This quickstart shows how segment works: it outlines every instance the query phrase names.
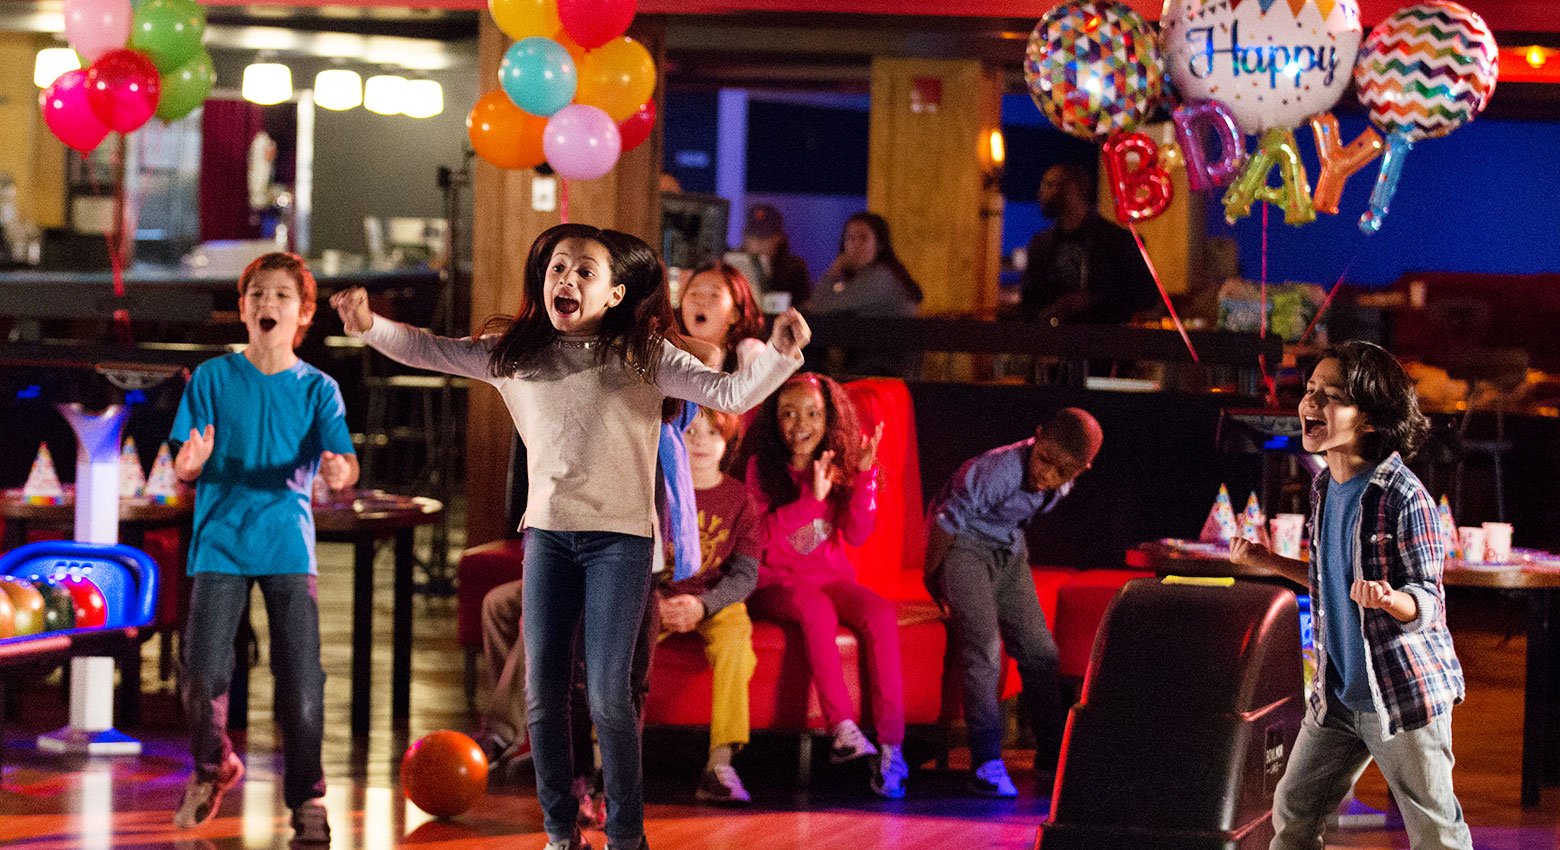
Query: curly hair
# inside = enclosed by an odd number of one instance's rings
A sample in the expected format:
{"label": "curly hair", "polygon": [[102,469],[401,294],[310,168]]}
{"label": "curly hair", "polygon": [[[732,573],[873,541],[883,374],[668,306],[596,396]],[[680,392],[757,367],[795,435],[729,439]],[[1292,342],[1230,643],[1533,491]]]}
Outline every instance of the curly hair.
{"label": "curly hair", "polygon": [[1411,459],[1428,435],[1430,423],[1420,410],[1413,382],[1396,358],[1380,346],[1365,341],[1348,341],[1328,347],[1319,360],[1336,359],[1343,374],[1342,388],[1350,404],[1357,406],[1373,430],[1364,433],[1361,442],[1362,456],[1377,463],[1397,451],[1406,460]]}
{"label": "curly hair", "polygon": [[516,317],[497,316],[487,322],[487,331],[502,334],[491,352],[489,368],[496,378],[528,371],[535,366],[541,353],[559,336],[546,311],[544,288],[548,263],[559,243],[570,238],[599,243],[610,255],[611,284],[625,286],[623,301],[606,311],[597,335],[601,360],[615,354],[638,371],[647,382],[654,382],[663,340],[676,334],[663,267],[655,252],[642,240],[630,234],[583,224],[565,223],[544,230],[532,244],[524,269],[524,294],[519,313]]}
{"label": "curly hair", "polygon": [[270,252],[259,257],[247,265],[240,274],[237,283],[237,292],[241,300],[245,298],[249,286],[261,272],[275,270],[287,273],[295,282],[300,300],[300,321],[292,343],[294,348],[300,345],[311,325],[316,311],[318,295],[317,283],[305,260],[294,252]]}
{"label": "curly hair", "polygon": [[[727,335],[724,366],[726,371],[734,371],[736,367],[736,343],[748,338],[762,339],[765,322],[750,282],[741,271],[717,258],[698,267],[686,280],[684,292],[693,279],[707,272],[711,272],[719,276],[732,297],[736,318]],[[690,335],[680,309],[674,312],[677,328],[682,335]]]}
{"label": "curly hair", "polygon": [[773,507],[789,504],[800,498],[801,492],[790,471],[791,450],[784,440],[778,423],[778,408],[780,396],[793,387],[803,386],[815,388],[824,400],[825,418],[825,435],[814,452],[814,460],[826,451],[834,451],[834,463],[842,473],[842,480],[831,489],[829,498],[839,505],[846,501],[861,459],[862,435],[854,405],[840,384],[828,377],[814,373],[801,373],[790,378],[764,402],[747,429],[731,465],[733,470],[746,471],[752,459],[760,488]]}

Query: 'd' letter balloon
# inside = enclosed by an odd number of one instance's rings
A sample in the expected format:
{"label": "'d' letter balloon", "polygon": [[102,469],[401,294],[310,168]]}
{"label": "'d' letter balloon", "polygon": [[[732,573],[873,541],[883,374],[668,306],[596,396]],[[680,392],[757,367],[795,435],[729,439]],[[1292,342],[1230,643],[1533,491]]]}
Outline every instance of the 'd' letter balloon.
{"label": "'d' letter balloon", "polygon": [[1312,201],[1315,210],[1336,215],[1343,188],[1349,177],[1380,154],[1384,146],[1381,136],[1369,127],[1346,146],[1341,143],[1339,126],[1336,118],[1329,113],[1323,113],[1310,119],[1321,167]]}
{"label": "'d' letter balloon", "polygon": [[642,144],[651,135],[656,117],[656,107],[654,99],[647,101],[629,117],[620,122],[618,126],[621,139],[622,152],[630,151]]}
{"label": "'d' letter balloon", "polygon": [[63,6],[65,36],[71,47],[75,49],[85,63],[91,63],[108,51],[123,48],[130,35],[132,12],[130,0],[64,0]]}
{"label": "'d' letter balloon", "polygon": [[558,0],[557,4],[559,16],[563,27],[576,42],[587,50],[597,48],[626,33],[635,13],[635,0]]}
{"label": "'d' letter balloon", "polygon": [[518,107],[535,115],[550,116],[574,100],[577,87],[577,70],[566,49],[551,39],[542,37],[530,37],[511,45],[506,51],[500,65],[499,78],[503,90]]}
{"label": "'d' letter balloon", "polygon": [[488,6],[497,26],[512,39],[519,41],[533,36],[550,37],[561,27],[556,0],[489,0]]}
{"label": "'d' letter balloon", "polygon": [[1161,18],[1161,36],[1167,71],[1177,92],[1186,99],[1218,100],[1230,108],[1243,132],[1256,135],[1272,127],[1294,128],[1309,116],[1332,108],[1347,87],[1360,43],[1361,31],[1358,0],[1223,0],[1168,0]]}
{"label": "'d' letter balloon", "polygon": [[125,133],[139,129],[154,113],[160,96],[160,81],[155,67],[149,59],[134,51],[124,49],[107,52],[87,69],[86,76],[88,101],[97,117],[112,130]]}
{"label": "'d' letter balloon", "polygon": [[542,135],[548,120],[528,113],[513,104],[503,91],[493,91],[481,96],[467,118],[468,136],[476,153],[489,163],[504,169],[529,169],[541,164],[546,159],[542,147]]}
{"label": "'d' letter balloon", "polygon": [[1159,152],[1156,144],[1146,135],[1139,133],[1126,133],[1110,138],[1103,147],[1102,156],[1115,203],[1116,218],[1123,222],[1145,221],[1161,214],[1170,203],[1173,193],[1170,176],[1158,163]]}
{"label": "'d' letter balloon", "polygon": [[[1310,186],[1298,152],[1298,146],[1292,129],[1271,128],[1262,135],[1257,149],[1248,160],[1244,169],[1225,194],[1226,219],[1231,222],[1248,215],[1254,200],[1263,200],[1282,207],[1287,225],[1297,225],[1314,221],[1315,215],[1310,198]],[[1268,174],[1274,166],[1278,166],[1281,185],[1275,188],[1268,185]]]}
{"label": "'d' letter balloon", "polygon": [[182,66],[200,50],[206,22],[205,9],[193,0],[143,0],[134,11],[128,47],[145,54],[162,73],[167,73]]}
{"label": "'d' letter balloon", "polygon": [[638,42],[625,36],[615,39],[600,47],[587,53],[584,62],[579,68],[579,82],[575,102],[598,107],[618,122],[628,119],[653,94],[656,81],[656,70],[649,52]]}
{"label": "'d' letter balloon", "polygon": [[160,76],[161,93],[155,114],[160,119],[171,122],[185,116],[202,104],[209,94],[215,82],[216,74],[211,58],[205,50],[199,50],[195,56],[178,68]]}
{"label": "'d' letter balloon", "polygon": [[593,179],[604,175],[614,167],[621,152],[621,138],[616,124],[604,111],[592,106],[576,104],[564,108],[549,119],[543,138],[543,145],[548,164],[561,176],[573,179]]}
{"label": "'d' letter balloon", "polygon": [[[1216,101],[1191,101],[1173,110],[1172,119],[1186,165],[1189,188],[1200,191],[1227,184],[1239,171],[1245,156],[1243,143],[1233,115],[1227,107]],[[1217,160],[1209,162],[1205,138],[1210,134],[1219,141],[1220,154]]]}
{"label": "'d' letter balloon", "polygon": [[86,69],[74,69],[63,74],[40,93],[40,107],[46,124],[54,135],[70,147],[83,153],[92,151],[111,131],[94,113],[87,99]]}
{"label": "'d' letter balloon", "polygon": [[1119,132],[1129,131],[1155,110],[1163,95],[1162,65],[1151,25],[1139,14],[1121,3],[1073,0],[1050,10],[1037,24],[1029,39],[1024,67],[1026,83],[1037,107],[1061,130],[1086,140],[1101,141]]}

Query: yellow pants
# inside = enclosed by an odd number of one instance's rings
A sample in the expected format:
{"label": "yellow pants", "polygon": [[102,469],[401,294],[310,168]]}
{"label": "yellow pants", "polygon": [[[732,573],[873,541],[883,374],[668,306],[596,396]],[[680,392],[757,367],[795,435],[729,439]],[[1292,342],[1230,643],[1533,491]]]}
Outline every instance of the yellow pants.
{"label": "yellow pants", "polygon": [[750,735],[749,684],[756,667],[756,656],[752,647],[752,624],[744,603],[738,602],[725,607],[714,616],[701,623],[698,630],[704,640],[707,659],[713,670],[712,697],[711,749],[722,746],[738,748],[748,742]]}

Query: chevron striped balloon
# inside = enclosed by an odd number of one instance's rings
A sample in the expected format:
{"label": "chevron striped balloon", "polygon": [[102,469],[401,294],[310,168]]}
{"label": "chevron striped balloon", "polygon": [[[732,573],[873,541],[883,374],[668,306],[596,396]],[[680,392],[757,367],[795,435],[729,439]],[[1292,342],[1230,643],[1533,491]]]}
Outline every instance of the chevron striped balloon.
{"label": "chevron striped balloon", "polygon": [[1368,108],[1373,124],[1385,134],[1400,135],[1410,142],[1443,136],[1470,120],[1485,107],[1496,85],[1499,52],[1492,33],[1478,14],[1456,3],[1439,0],[1402,8],[1374,28],[1365,41],[1353,73],[1360,101]]}

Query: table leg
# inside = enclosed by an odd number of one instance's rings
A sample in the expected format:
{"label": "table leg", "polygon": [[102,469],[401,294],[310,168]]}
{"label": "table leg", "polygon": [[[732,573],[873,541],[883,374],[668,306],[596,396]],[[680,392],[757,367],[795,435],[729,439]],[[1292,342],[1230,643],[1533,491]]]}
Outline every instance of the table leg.
{"label": "table leg", "polygon": [[354,577],[352,643],[351,729],[353,737],[368,736],[370,721],[369,705],[371,684],[372,628],[375,541],[371,536],[354,540]]}
{"label": "table leg", "polygon": [[1555,620],[1556,591],[1550,589],[1534,590],[1529,595],[1528,628],[1526,658],[1521,786],[1521,805],[1526,808],[1539,805],[1541,786],[1552,780],[1557,748],[1553,732],[1554,723],[1548,713],[1554,682],[1551,635]]}
{"label": "table leg", "polygon": [[394,546],[395,573],[394,577],[392,683],[392,724],[396,729],[404,726],[409,718],[411,663],[413,570],[415,565],[414,544],[415,527],[406,527],[396,531]]}

